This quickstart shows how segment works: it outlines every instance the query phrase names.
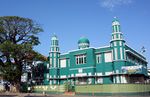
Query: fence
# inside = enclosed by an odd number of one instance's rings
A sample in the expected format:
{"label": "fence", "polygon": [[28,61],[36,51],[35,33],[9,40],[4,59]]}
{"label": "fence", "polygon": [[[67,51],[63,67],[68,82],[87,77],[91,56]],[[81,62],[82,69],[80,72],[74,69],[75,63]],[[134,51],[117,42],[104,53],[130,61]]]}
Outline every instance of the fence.
{"label": "fence", "polygon": [[150,89],[150,84],[107,84],[103,85],[79,85],[75,87],[75,90],[77,94],[97,95],[132,95],[130,94],[137,95],[149,95]]}
{"label": "fence", "polygon": [[65,86],[63,85],[41,85],[37,86],[34,86],[33,88],[33,92],[40,93],[52,93],[57,94],[65,92]]}
{"label": "fence", "polygon": [[[76,85],[75,87],[75,91],[73,91],[77,94],[75,95],[149,95],[150,91],[150,84],[101,84],[97,85]],[[42,86],[34,86],[33,92],[44,93],[42,92],[49,93],[60,94],[61,92],[61,94],[65,92],[66,90],[67,92],[65,85],[48,85],[44,86],[44,85]]]}

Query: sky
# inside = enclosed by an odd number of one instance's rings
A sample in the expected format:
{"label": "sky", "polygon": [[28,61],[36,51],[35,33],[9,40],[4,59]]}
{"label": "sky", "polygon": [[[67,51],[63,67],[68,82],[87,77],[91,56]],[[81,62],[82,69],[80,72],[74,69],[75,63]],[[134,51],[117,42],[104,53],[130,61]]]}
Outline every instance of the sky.
{"label": "sky", "polygon": [[144,45],[146,51],[144,55],[147,59],[148,62],[150,62],[150,5],[150,0],[0,0],[0,16],[18,16],[32,19],[41,25],[44,30],[45,31],[40,33],[36,36],[38,36],[41,43],[38,46],[34,47],[35,50],[46,56],[48,56],[50,48],[50,39],[54,33],[56,34],[59,39],[59,44],[61,53],[65,53],[71,50],[74,50],[78,48],[78,43],[77,45],[78,40],[82,37],[87,37],[90,41],[91,47],[100,47],[109,45],[111,38],[112,29],[111,28],[111,24],[114,16],[119,19],[121,26],[121,30],[124,36],[127,45],[135,49],[138,53]]}

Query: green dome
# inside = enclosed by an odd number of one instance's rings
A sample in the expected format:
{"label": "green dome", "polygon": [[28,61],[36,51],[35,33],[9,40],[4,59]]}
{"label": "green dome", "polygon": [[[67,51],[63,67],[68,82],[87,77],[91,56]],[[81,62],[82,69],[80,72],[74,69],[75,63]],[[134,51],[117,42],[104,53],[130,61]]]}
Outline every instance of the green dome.
{"label": "green dome", "polygon": [[78,44],[83,43],[88,43],[89,44],[90,43],[88,39],[84,37],[81,37],[78,42]]}
{"label": "green dome", "polygon": [[57,36],[55,35],[53,35],[51,39],[52,40],[58,40]]}
{"label": "green dome", "polygon": [[114,17],[113,21],[112,22],[112,23],[115,22],[119,23],[119,21],[117,17]]}

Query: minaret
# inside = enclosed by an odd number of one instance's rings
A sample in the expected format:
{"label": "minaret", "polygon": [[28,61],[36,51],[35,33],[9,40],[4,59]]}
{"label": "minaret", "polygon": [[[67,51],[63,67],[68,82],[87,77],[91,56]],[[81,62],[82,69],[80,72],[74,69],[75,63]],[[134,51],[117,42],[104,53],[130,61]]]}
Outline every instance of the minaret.
{"label": "minaret", "polygon": [[50,78],[53,79],[52,82],[49,83],[53,84],[58,84],[58,80],[55,80],[58,78],[58,74],[59,60],[60,55],[59,46],[58,39],[56,35],[54,34],[51,39],[51,43],[50,52],[49,57],[50,55]]}
{"label": "minaret", "polygon": [[51,43],[50,54],[50,64],[51,64],[53,68],[57,68],[58,66],[58,62],[59,60],[58,59],[60,54],[59,49],[58,39],[56,35],[53,35],[51,39]]}
{"label": "minaret", "polygon": [[112,48],[113,48],[113,59],[114,61],[125,60],[125,40],[123,39],[123,35],[121,31],[120,24],[116,17],[114,17],[114,19],[112,23],[112,39],[110,43]]}

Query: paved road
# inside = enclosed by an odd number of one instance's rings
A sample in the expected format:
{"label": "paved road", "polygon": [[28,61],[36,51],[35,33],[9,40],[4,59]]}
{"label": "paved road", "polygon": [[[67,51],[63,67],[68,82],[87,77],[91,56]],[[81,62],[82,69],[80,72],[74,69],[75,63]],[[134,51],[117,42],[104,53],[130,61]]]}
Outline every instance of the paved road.
{"label": "paved road", "polygon": [[[0,93],[0,97],[99,97],[97,96],[74,96],[60,95],[50,95],[36,94],[32,94],[34,93],[28,94],[29,93],[21,94],[16,94],[10,93],[12,94],[8,93],[2,93],[4,94]],[[98,96],[101,97],[138,97],[136,96]],[[150,97],[150,96],[137,96],[140,97]]]}

